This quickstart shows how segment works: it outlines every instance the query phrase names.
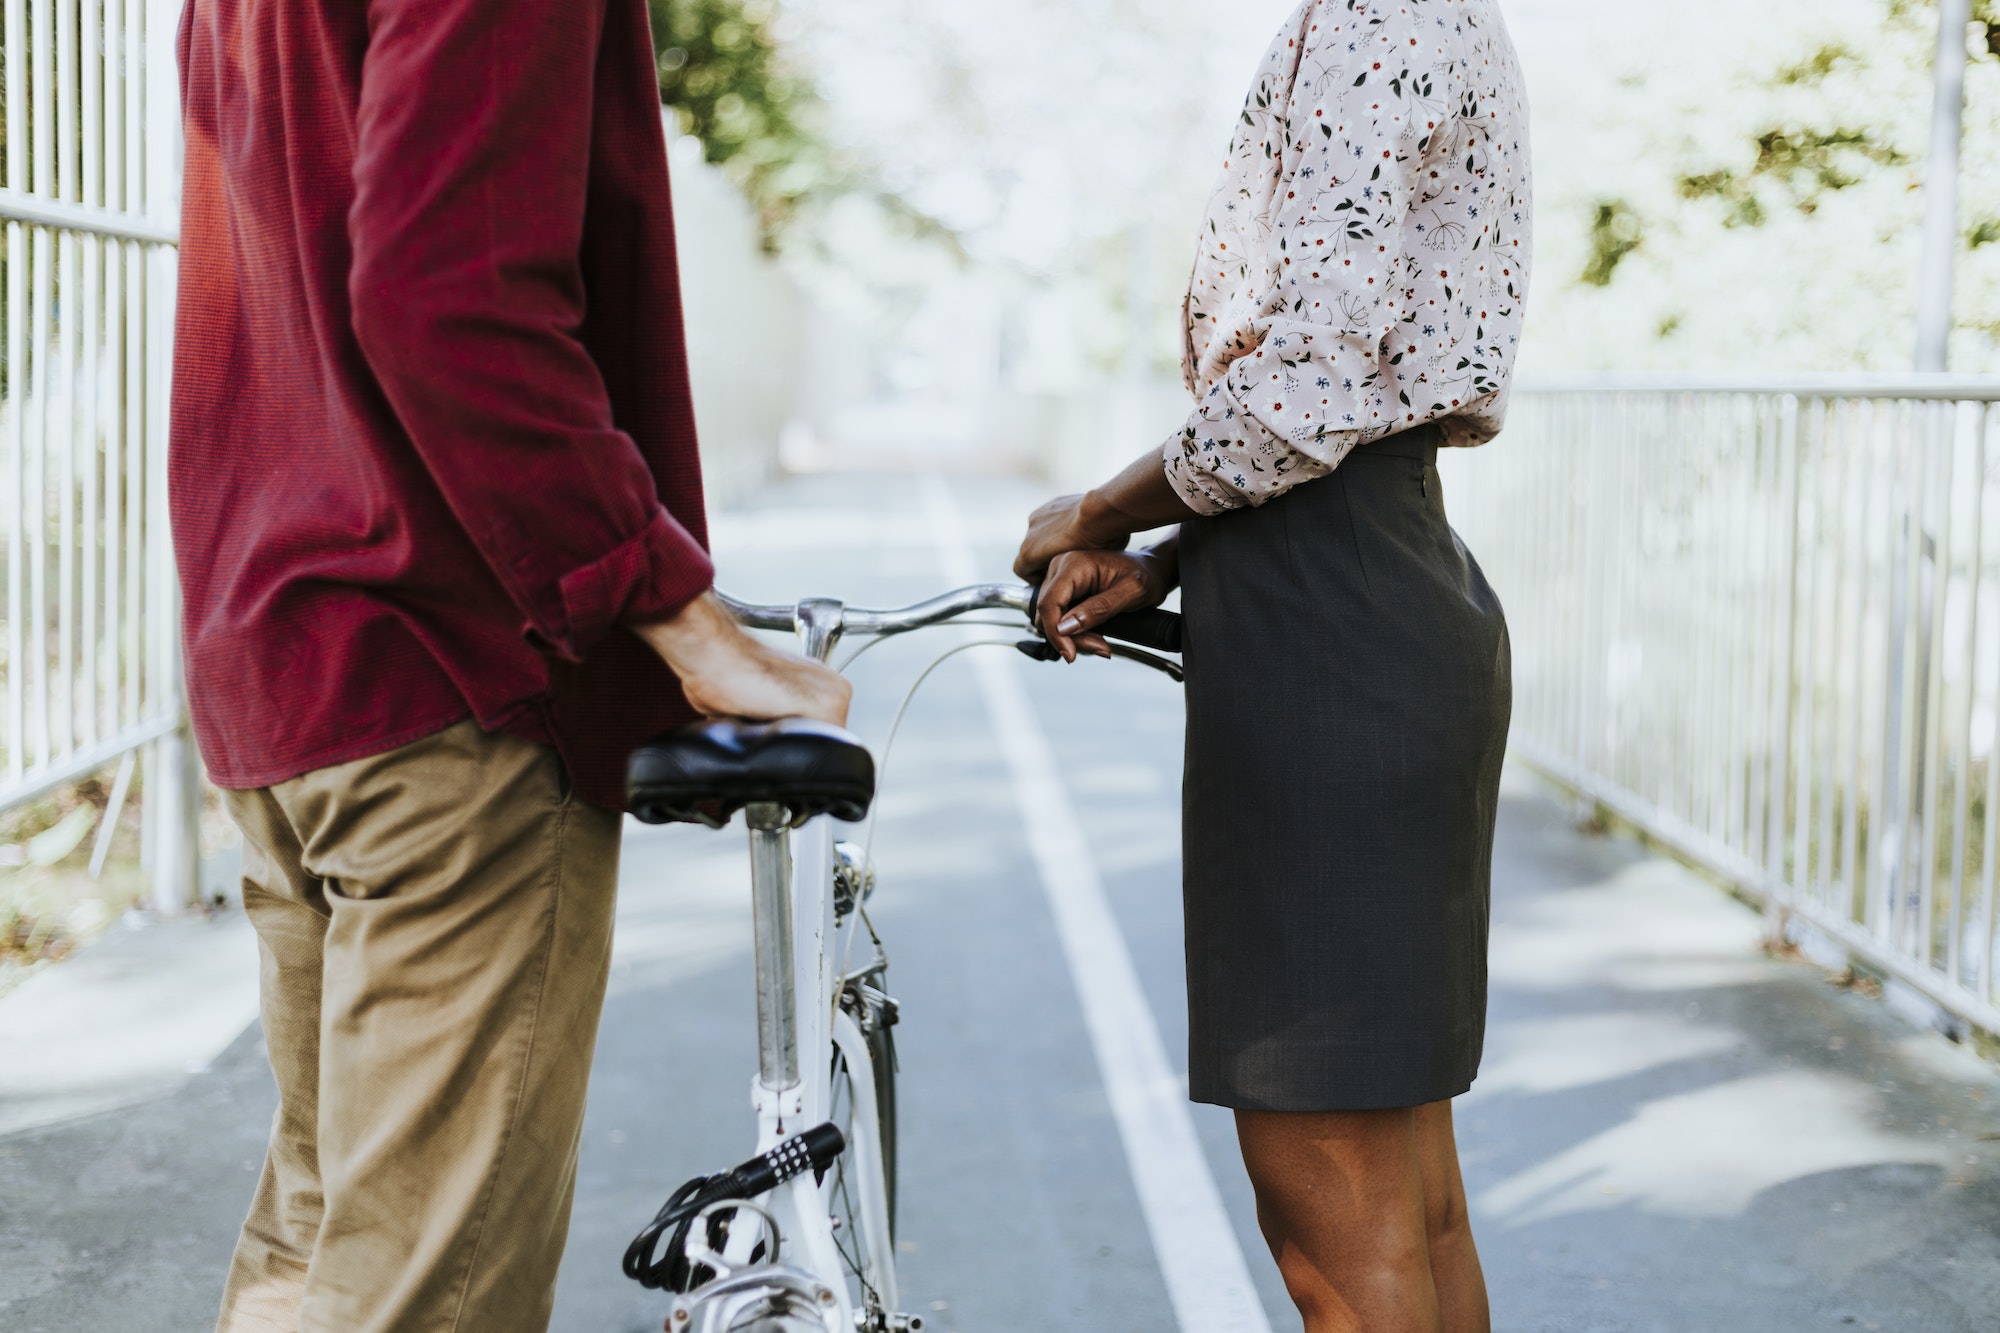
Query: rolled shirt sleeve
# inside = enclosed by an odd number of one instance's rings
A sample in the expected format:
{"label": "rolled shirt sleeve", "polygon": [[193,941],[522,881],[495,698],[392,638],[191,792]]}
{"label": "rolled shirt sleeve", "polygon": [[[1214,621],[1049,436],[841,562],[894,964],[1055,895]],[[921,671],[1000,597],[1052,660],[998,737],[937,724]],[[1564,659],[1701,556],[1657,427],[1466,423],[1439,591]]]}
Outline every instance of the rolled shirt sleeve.
{"label": "rolled shirt sleeve", "polygon": [[370,0],[357,125],[354,202],[350,214],[352,324],[369,367],[447,503],[522,614],[526,633],[563,658],[578,661],[611,626],[667,617],[709,587],[714,573],[706,550],[661,505],[654,478],[635,442],[616,425],[602,376],[579,336],[587,314],[579,258],[592,147],[590,95],[603,30],[604,8],[579,0]]}
{"label": "rolled shirt sleeve", "polygon": [[1498,432],[1519,335],[1528,255],[1528,164],[1519,76],[1503,34],[1487,34],[1474,7],[1448,0],[1315,2],[1303,5],[1273,46],[1245,105],[1208,218],[1187,303],[1187,376],[1198,405],[1162,453],[1169,481],[1196,513],[1213,513],[1266,502],[1293,486],[1330,473],[1358,444],[1431,422],[1445,422],[1448,443],[1481,443]]}

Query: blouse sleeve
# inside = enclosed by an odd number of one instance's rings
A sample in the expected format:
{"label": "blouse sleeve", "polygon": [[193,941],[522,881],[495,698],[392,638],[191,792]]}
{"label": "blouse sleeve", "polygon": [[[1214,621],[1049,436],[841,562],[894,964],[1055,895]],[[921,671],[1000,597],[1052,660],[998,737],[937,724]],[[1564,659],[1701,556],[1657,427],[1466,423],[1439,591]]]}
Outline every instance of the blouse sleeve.
{"label": "blouse sleeve", "polygon": [[[1246,279],[1229,300],[1218,293],[1190,300],[1189,321],[1221,322],[1190,382],[1207,386],[1183,429],[1163,450],[1168,479],[1194,511],[1205,514],[1261,504],[1302,482],[1326,475],[1357,445],[1449,415],[1500,386],[1472,325],[1477,320],[1452,272],[1482,230],[1446,216],[1465,193],[1444,178],[1459,165],[1453,143],[1463,70],[1455,64],[1451,35],[1423,17],[1430,8],[1390,1],[1335,19],[1339,5],[1308,5],[1289,90],[1273,90],[1268,75],[1247,103],[1231,157],[1248,162],[1262,147],[1277,182],[1258,224],[1231,235],[1261,248],[1257,261],[1222,270]],[[1414,212],[1440,204],[1439,233],[1427,236]],[[1427,363],[1414,376],[1405,358]]]}

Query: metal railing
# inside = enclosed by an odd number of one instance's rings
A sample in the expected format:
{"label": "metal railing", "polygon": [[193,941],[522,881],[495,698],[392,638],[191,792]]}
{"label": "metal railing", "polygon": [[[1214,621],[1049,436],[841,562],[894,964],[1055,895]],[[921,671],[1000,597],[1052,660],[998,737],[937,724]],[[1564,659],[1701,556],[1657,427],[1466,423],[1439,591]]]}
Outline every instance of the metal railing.
{"label": "metal railing", "polygon": [[1514,752],[1525,761],[1767,902],[1776,924],[1831,945],[1991,1034],[2000,1030],[2000,936],[1996,936],[1996,838],[2000,825],[2000,382],[1936,377],[1767,383],[1606,381],[1521,391],[1504,440],[1446,462],[1454,520],[1506,604],[1514,641]]}
{"label": "metal railing", "polygon": [[59,785],[119,763],[100,839],[113,827],[140,754],[147,763],[145,855],[154,870],[154,905],[171,909],[189,902],[196,888],[199,775],[186,729],[177,626],[177,596],[165,509],[166,445],[180,155],[173,43],[179,0],[4,0],[4,163],[0,223],[4,223],[4,272],[0,274],[0,434],[4,434],[4,658],[0,729],[0,810],[37,798]]}

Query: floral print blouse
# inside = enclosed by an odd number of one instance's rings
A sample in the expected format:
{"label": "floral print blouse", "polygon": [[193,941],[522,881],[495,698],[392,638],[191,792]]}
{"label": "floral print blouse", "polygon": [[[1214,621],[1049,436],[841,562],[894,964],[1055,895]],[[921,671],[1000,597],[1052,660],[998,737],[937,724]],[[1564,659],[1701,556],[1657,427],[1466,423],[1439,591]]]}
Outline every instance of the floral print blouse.
{"label": "floral print blouse", "polygon": [[1328,474],[1357,445],[1435,421],[1450,445],[1484,444],[1501,430],[1521,326],[1532,245],[1526,101],[1516,55],[1494,0],[1307,0],[1281,29],[1247,98],[1206,216],[1185,308],[1184,376],[1199,405],[1164,451],[1168,478],[1192,509],[1205,515],[1268,501],[1296,484]]}

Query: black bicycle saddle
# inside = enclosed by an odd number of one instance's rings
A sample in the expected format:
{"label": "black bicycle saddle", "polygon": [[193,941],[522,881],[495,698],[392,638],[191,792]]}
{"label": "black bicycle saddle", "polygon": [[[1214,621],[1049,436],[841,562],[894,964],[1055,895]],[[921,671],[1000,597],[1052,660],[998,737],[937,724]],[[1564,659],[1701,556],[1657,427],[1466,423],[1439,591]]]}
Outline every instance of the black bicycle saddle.
{"label": "black bicycle saddle", "polygon": [[748,804],[769,803],[785,806],[796,820],[824,814],[852,822],[865,816],[874,795],[875,771],[872,756],[859,739],[844,729],[807,719],[793,718],[761,723],[718,718],[692,725],[637,748],[628,761],[627,792],[629,809],[646,823],[691,822],[720,828]]}

